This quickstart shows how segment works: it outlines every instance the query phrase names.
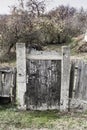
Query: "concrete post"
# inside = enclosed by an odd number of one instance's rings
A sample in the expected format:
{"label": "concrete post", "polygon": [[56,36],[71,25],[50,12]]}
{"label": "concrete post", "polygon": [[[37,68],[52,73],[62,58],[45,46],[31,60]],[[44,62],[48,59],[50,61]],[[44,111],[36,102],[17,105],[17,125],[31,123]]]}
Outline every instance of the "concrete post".
{"label": "concrete post", "polygon": [[69,100],[69,87],[70,73],[70,48],[66,46],[62,47],[62,54],[61,69],[61,90],[60,105],[60,111],[67,111],[68,110]]}
{"label": "concrete post", "polygon": [[26,85],[26,52],[25,43],[17,43],[16,46],[16,56],[17,60],[16,58],[17,63],[16,61],[17,65],[16,63],[17,67],[17,93],[18,107],[20,109],[26,109],[25,100]]}

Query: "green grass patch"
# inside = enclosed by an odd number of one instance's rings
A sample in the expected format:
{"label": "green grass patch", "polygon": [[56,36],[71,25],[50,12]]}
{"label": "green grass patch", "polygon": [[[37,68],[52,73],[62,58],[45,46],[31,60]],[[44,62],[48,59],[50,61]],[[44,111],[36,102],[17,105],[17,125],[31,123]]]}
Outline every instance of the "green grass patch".
{"label": "green grass patch", "polygon": [[59,118],[58,113],[57,115],[58,111],[41,111],[43,112],[39,111],[18,111],[17,109],[13,108],[11,108],[7,109],[9,108],[4,109],[6,108],[1,108],[0,111],[0,124],[2,124],[6,126],[6,125],[9,126],[7,125],[11,126],[11,125],[15,127],[16,128],[44,128],[42,127],[51,128],[53,127],[52,121],[54,121]]}
{"label": "green grass patch", "polygon": [[28,130],[39,130],[41,128],[46,128],[43,130],[69,130],[67,129],[72,130],[79,130],[79,129],[83,130],[87,129],[87,112],[83,113],[61,113],[56,110],[51,111],[47,110],[49,111],[19,111],[13,106],[14,107],[8,106],[10,107],[0,107],[0,130],[23,130],[21,129],[26,130],[24,129],[28,128]]}

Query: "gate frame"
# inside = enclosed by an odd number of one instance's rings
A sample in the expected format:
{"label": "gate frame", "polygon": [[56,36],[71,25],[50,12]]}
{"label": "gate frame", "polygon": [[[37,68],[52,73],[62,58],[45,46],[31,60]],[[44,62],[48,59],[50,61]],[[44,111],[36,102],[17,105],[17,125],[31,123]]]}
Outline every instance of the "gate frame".
{"label": "gate frame", "polygon": [[[25,98],[26,94],[26,78],[27,80],[26,73],[26,49],[25,45],[26,47],[25,43],[16,43],[16,58],[17,74],[17,97],[18,105],[18,109],[26,110]],[[62,58],[60,57],[57,59],[61,60],[61,85],[60,100],[60,111],[68,111],[69,103],[69,89],[70,73],[70,47],[66,46],[63,46],[62,49]]]}

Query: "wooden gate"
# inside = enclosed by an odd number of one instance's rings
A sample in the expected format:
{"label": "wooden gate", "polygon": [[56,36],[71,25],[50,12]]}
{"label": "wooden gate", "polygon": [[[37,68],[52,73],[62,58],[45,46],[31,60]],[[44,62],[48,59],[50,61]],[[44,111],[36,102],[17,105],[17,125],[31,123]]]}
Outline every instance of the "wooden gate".
{"label": "wooden gate", "polygon": [[44,52],[46,51],[41,52],[33,51],[28,53],[28,51],[26,54],[26,48],[24,43],[18,43],[16,44],[17,52],[17,90],[18,108],[21,109],[43,110],[48,109],[59,109],[59,106],[61,111],[65,111],[70,109],[72,108],[82,110],[87,110],[87,62],[86,62],[82,60],[75,60],[71,63],[70,56],[70,48],[66,46],[62,47],[61,55],[58,54],[60,53],[54,52]]}
{"label": "wooden gate", "polygon": [[18,43],[16,44],[17,64],[17,91],[18,107],[20,109],[31,109],[35,110],[56,109],[66,110],[68,109],[69,89],[70,70],[70,48],[66,46],[62,47],[62,51],[59,52],[61,53],[54,51],[34,51],[36,50],[28,51],[28,48],[26,52],[26,48],[24,43]]}
{"label": "wooden gate", "polygon": [[59,60],[45,60],[47,59],[42,60],[38,60],[28,59],[27,62],[27,79],[28,77],[27,82],[27,99],[26,104],[27,102],[27,109],[39,109],[43,110],[48,109],[59,109],[60,100],[60,96],[61,80],[61,61]]}

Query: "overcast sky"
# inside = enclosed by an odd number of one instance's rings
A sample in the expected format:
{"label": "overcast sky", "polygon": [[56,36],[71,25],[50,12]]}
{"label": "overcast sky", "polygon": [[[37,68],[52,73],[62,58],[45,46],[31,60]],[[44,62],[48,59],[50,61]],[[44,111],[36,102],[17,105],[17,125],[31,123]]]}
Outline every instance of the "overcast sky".
{"label": "overcast sky", "polygon": [[[81,7],[85,7],[83,8],[87,9],[87,0],[46,0],[47,4],[46,8],[47,6],[47,10],[53,9],[54,8],[58,6],[59,5],[63,4],[64,5],[68,5],[79,8]],[[0,0],[0,14],[8,14],[10,11],[9,5],[10,6],[18,3],[16,2],[19,0]]]}

